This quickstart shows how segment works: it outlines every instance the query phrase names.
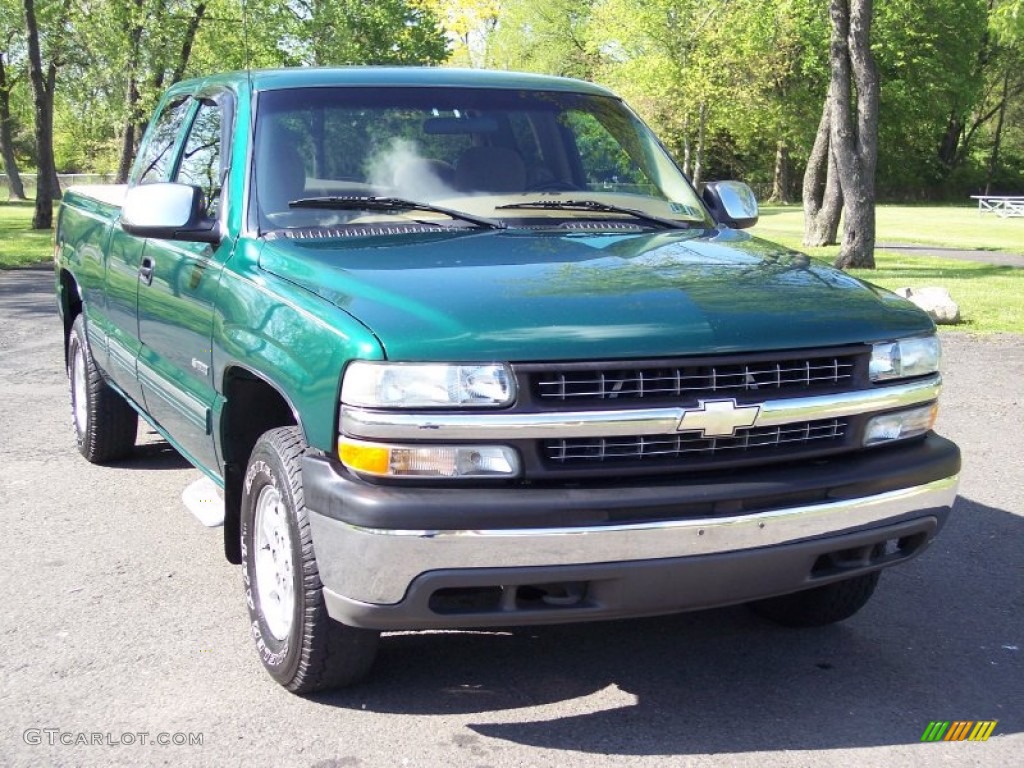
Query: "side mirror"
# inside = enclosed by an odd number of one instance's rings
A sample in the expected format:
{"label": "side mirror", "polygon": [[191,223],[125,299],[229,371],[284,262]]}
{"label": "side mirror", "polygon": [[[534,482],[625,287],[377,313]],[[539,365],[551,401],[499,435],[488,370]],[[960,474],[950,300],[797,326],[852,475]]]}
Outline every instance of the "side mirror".
{"label": "side mirror", "polygon": [[738,229],[749,228],[757,223],[759,216],[757,200],[752,190],[747,184],[737,181],[706,182],[701,196],[717,223]]}
{"label": "side mirror", "polygon": [[209,243],[214,244],[221,242],[220,229],[216,220],[204,216],[204,195],[199,187],[169,182],[159,182],[132,187],[126,192],[121,214],[121,226],[128,233],[139,237]]}

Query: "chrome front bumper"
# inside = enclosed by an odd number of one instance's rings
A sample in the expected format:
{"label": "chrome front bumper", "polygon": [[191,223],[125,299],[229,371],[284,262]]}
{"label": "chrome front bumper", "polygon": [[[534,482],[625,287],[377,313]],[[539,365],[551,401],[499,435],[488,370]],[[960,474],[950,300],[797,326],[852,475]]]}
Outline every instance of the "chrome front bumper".
{"label": "chrome front bumper", "polygon": [[[898,526],[915,521],[930,521],[920,529],[927,534],[920,551],[941,525],[957,494],[958,478],[954,476],[917,486],[870,496],[737,516],[584,527],[472,530],[398,530],[361,527],[310,510],[311,529],[329,612],[339,620],[377,628],[480,625],[483,621],[454,617],[433,620],[418,613],[404,615],[399,605],[408,598],[415,584],[436,572],[446,574],[442,587],[480,584],[474,574],[500,570],[506,581],[511,569],[530,569],[545,580],[560,567],[601,566],[602,574],[621,566],[698,560],[707,556],[724,556],[766,551],[809,542],[819,543],[817,550],[828,551],[829,541],[887,527],[897,532],[883,535],[882,540],[902,536]],[[744,579],[755,583],[721,594],[712,604],[726,604],[759,596],[755,577]],[[374,607],[391,609],[394,618],[373,619]],[[662,609],[646,607],[643,614],[686,609],[675,603]],[[773,587],[776,593],[802,588],[800,583]],[[839,542],[832,549],[846,549],[849,544]],[[491,615],[489,624],[503,623]]]}

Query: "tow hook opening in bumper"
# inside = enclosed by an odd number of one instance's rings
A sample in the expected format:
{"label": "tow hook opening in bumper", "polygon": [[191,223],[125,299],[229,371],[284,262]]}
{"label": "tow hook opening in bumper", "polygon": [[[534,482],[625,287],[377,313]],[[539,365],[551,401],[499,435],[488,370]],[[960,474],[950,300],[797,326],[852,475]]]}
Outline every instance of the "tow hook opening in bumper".
{"label": "tow hook opening in bumper", "polygon": [[887,539],[877,543],[826,553],[818,557],[813,566],[810,575],[811,579],[835,577],[848,573],[852,576],[856,573],[867,569],[885,567],[913,557],[927,546],[929,540],[927,532],[920,532],[911,535]]}
{"label": "tow hook opening in bumper", "polygon": [[428,603],[431,612],[440,615],[454,615],[553,609],[581,607],[585,604],[589,582],[574,581],[570,582],[552,582],[540,584],[481,586],[465,587],[448,587],[435,590],[430,596]]}

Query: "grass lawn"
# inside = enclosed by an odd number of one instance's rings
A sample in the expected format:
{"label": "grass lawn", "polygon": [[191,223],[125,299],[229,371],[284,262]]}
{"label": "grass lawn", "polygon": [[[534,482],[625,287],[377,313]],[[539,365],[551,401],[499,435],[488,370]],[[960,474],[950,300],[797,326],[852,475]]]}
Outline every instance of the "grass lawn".
{"label": "grass lawn", "polygon": [[34,231],[30,229],[34,208],[34,203],[1,202],[0,207],[0,269],[7,269],[35,264],[52,259],[52,231]]}
{"label": "grass lawn", "polygon": [[[939,328],[982,332],[1007,332],[1024,333],[1024,268],[1019,268],[909,254],[901,251],[876,250],[876,270],[849,270],[852,275],[886,288],[940,286],[946,288],[960,307],[963,323]],[[979,215],[975,207],[927,206],[879,206],[877,210],[877,241],[884,243],[911,243],[969,250],[997,251],[1024,254],[1024,219],[1001,219],[992,214]],[[805,252],[830,264],[838,255],[839,247],[806,248],[801,245],[803,233],[803,211],[799,206],[763,206],[758,226],[750,230],[753,234]]]}
{"label": "grass lawn", "polygon": [[[1024,218],[1000,218],[992,214],[979,214],[976,207],[942,206],[906,206],[880,205],[876,210],[877,228],[876,241],[882,243],[911,243],[969,250],[988,250],[1024,254]],[[760,236],[794,246],[800,243],[803,233],[803,211],[799,205],[785,206],[762,206],[760,220],[754,231]]]}

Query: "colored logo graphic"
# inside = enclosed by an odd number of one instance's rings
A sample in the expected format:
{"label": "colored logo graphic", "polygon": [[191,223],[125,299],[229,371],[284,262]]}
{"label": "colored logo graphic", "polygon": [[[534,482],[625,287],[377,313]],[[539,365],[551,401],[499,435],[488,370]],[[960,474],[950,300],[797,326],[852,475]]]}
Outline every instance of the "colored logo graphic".
{"label": "colored logo graphic", "polygon": [[930,721],[919,741],[925,742],[946,741],[987,741],[999,721]]}

